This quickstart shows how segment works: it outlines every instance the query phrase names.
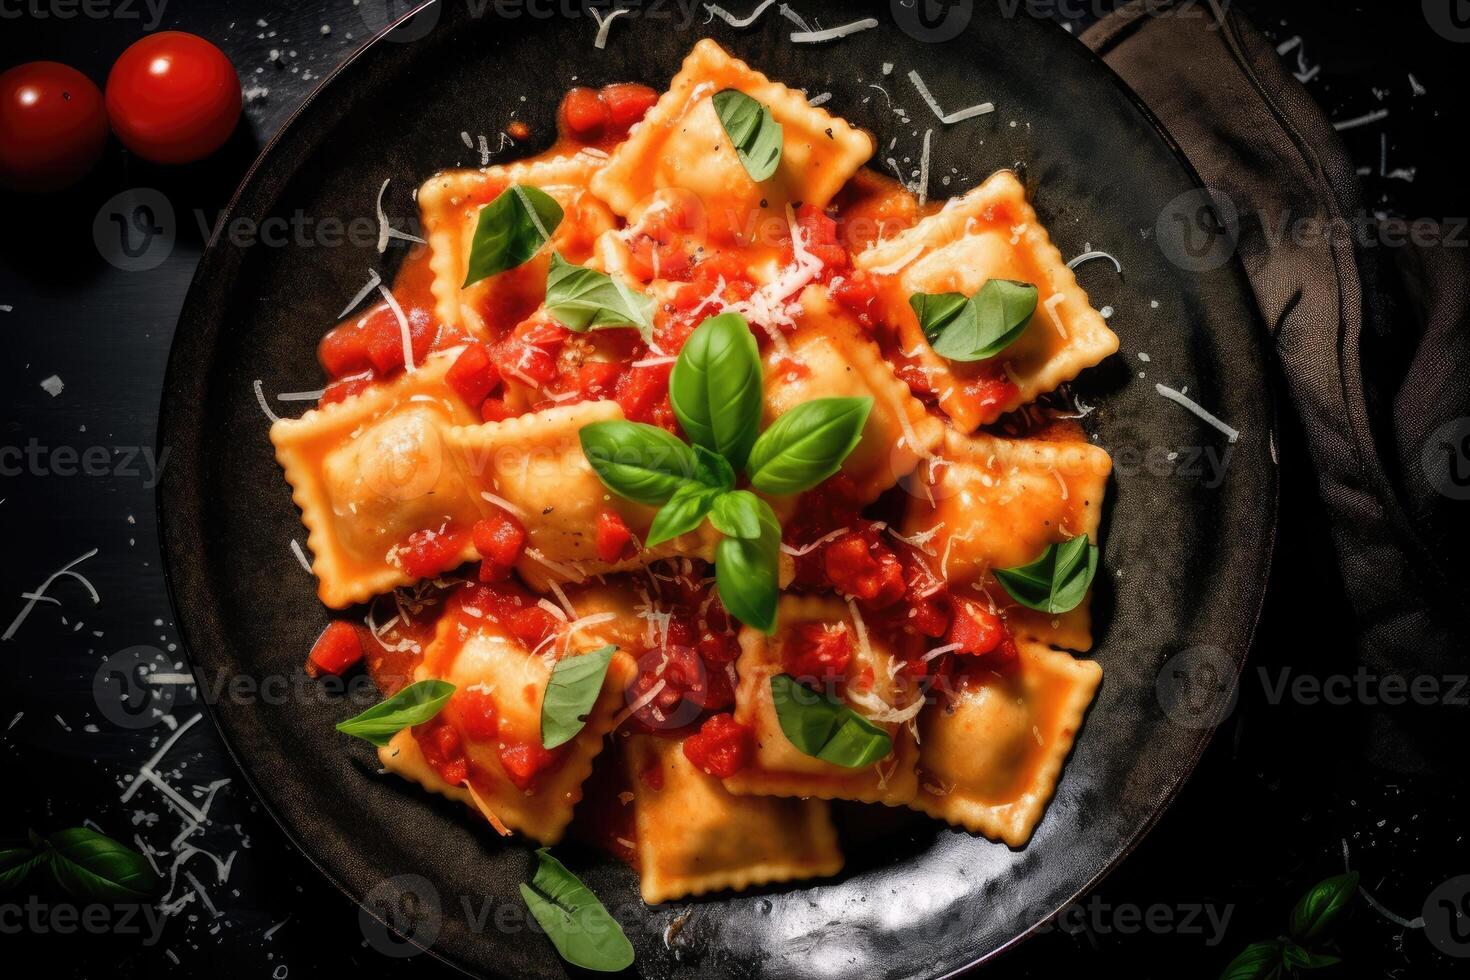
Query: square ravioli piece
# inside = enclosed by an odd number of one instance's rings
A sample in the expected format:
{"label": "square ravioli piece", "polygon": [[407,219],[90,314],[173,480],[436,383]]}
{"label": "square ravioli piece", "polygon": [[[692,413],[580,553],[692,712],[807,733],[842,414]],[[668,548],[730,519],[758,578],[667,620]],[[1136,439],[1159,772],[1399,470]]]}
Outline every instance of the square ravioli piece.
{"label": "square ravioli piece", "polygon": [[926,708],[920,718],[919,790],[910,807],[1018,849],[1028,841],[1053,794],[1063,766],[1102,677],[1102,668],[1094,661],[1078,660],[1040,644],[1021,642],[1015,666],[1003,673],[983,669],[956,681],[946,698]]}
{"label": "square ravioli piece", "polygon": [[[541,747],[541,709],[556,654],[538,655],[481,610],[465,607],[470,614],[450,612],[443,617],[415,675],[415,680],[442,679],[454,684],[457,690],[440,714],[425,724],[401,731],[378,753],[382,766],[428,790],[459,801],[476,810],[503,835],[515,831],[547,845],[560,841],[607,733],[612,729],[635,670],[631,657],[615,652],[601,690],[582,730],[569,742],[549,752]],[[576,637],[581,643],[563,650],[562,656],[581,655],[592,641]]]}
{"label": "square ravioli piece", "polygon": [[1092,644],[1089,597],[1074,609],[1056,616],[1017,605],[991,573],[991,569],[1022,566],[1038,558],[1049,545],[1086,533],[1096,544],[1111,460],[1105,450],[1086,442],[1001,438],[983,434],[967,436],[948,432],[936,461],[926,462],[913,479],[927,482],[930,496],[910,496],[902,523],[903,536],[924,541],[931,569],[950,583],[951,594],[1001,608],[1013,634],[1070,649],[1087,650]]}
{"label": "square ravioli piece", "polygon": [[[660,559],[677,556],[711,559],[718,538],[707,522],[701,528],[648,550],[641,547],[657,509],[626,500],[605,488],[581,450],[579,430],[593,423],[624,418],[616,401],[595,401],[554,408],[499,422],[454,428],[446,438],[461,458],[472,485],[499,504],[506,504],[527,530],[525,554],[515,568],[528,584],[543,592],[553,583],[581,582],[593,576],[640,568]],[[596,530],[599,515],[606,510],[618,515],[635,537],[636,554],[617,562],[604,562],[597,555]]]}
{"label": "square ravioli piece", "polygon": [[702,772],[684,756],[681,740],[634,734],[625,741],[624,755],[635,806],[635,851],[642,899],[650,905],[725,889],[741,890],[749,887],[836,874],[844,864],[826,801],[731,795],[718,779]]}
{"label": "square ravioli piece", "polygon": [[[734,794],[812,797],[901,805],[912,799],[917,787],[914,766],[917,754],[911,723],[923,707],[922,698],[898,668],[891,650],[870,637],[855,607],[838,599],[787,594],[778,603],[777,631],[772,637],[747,626],[740,631],[735,720],[754,730],[756,749],[750,765],[724,780],[725,787]],[[776,675],[809,676],[800,665],[812,662],[812,651],[817,642],[840,642],[850,656],[838,686],[847,705],[891,735],[893,747],[888,755],[863,768],[847,768],[803,753],[786,738],[779,721],[770,681]]]}
{"label": "square ravioli piece", "polygon": [[877,345],[867,337],[855,320],[834,302],[823,287],[810,286],[801,293],[798,325],[784,349],[771,348],[765,357],[764,427],[795,406],[818,398],[872,396],[874,403],[860,443],[842,463],[842,472],[852,479],[861,501],[867,504],[908,475],[940,444],[946,427],[940,419],[928,413],[886,362]]}
{"label": "square ravioli piece", "polygon": [[[586,151],[572,154],[473,170],[449,171],[433,176],[419,189],[417,198],[430,254],[431,289],[438,321],[459,328],[482,341],[494,341],[536,311],[543,301],[552,248],[569,261],[580,265],[590,257],[596,237],[614,227],[615,219],[607,207],[586,189],[593,174],[607,161]],[[551,246],[523,265],[465,285],[479,212],[512,185],[531,185],[549,194],[563,209],[563,221],[552,233]]]}
{"label": "square ravioli piece", "polygon": [[[881,304],[884,318],[897,329],[899,348],[937,394],[940,406],[960,430],[968,432],[1048,393],[1116,352],[1119,341],[1089,300],[1027,200],[1021,183],[1010,171],[1002,171],[911,228],[871,246],[853,258],[855,267],[891,277]],[[1039,295],[1034,317],[1020,337],[996,357],[972,363],[950,362],[933,352],[908,301],[914,293],[975,295],[989,279],[1005,279],[1035,284]]]}
{"label": "square ravioli piece", "polygon": [[416,531],[463,536],[460,561],[476,559],[468,531],[483,515],[479,494],[467,481],[445,439],[451,427],[473,421],[477,415],[443,381],[455,354],[447,352],[430,356],[417,370],[343,401],[308,411],[300,418],[274,422],[269,433],[307,530],[321,601],[333,608],[342,608],[416,581],[398,559],[398,551]]}
{"label": "square ravioli piece", "polygon": [[[765,218],[783,218],[786,206],[804,203],[822,209],[872,154],[872,142],[865,133],[809,104],[801,93],[773,81],[731,56],[712,40],[699,40],[668,89],[592,180],[592,188],[618,215],[634,220],[661,189],[674,188],[691,193],[701,204],[711,238],[718,243],[749,242]],[[733,87],[766,106],[784,131],[783,153],[776,174],[759,184],[752,180],[742,165],[713,105],[712,96]]]}

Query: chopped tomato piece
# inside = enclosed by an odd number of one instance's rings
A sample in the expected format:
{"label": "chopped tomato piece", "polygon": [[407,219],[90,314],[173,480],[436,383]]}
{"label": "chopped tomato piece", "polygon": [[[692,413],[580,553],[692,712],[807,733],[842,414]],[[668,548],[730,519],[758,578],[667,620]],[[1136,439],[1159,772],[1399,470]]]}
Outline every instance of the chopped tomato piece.
{"label": "chopped tomato piece", "polygon": [[899,601],[906,589],[901,564],[891,550],[876,540],[876,535],[865,532],[851,532],[825,546],[824,565],[828,579],[839,592],[852,596],[875,608],[881,608]]}
{"label": "chopped tomato piece", "polygon": [[559,753],[548,750],[538,743],[532,742],[504,744],[498,751],[499,761],[507,776],[518,789],[525,791],[531,787],[537,775],[559,761]]}
{"label": "chopped tomato piece", "polygon": [[447,384],[453,389],[472,407],[481,405],[500,381],[499,374],[491,360],[488,349],[482,343],[471,341],[450,368],[445,377]]}
{"label": "chopped tomato piece", "polygon": [[697,649],[701,658],[712,670],[737,659],[741,652],[736,634],[722,629],[711,629],[705,631],[698,640]]}
{"label": "chopped tomato piece", "polygon": [[329,377],[336,379],[368,370],[373,366],[369,356],[365,332],[361,320],[340,325],[327,332],[318,344],[318,359]]}
{"label": "chopped tomato piece", "polygon": [[997,367],[994,374],[980,377],[963,385],[964,396],[974,402],[980,411],[980,420],[982,424],[992,423],[1003,414],[1004,406],[1014,399],[1018,392],[1017,388],[1004,373],[1003,368]]}
{"label": "chopped tomato piece", "polygon": [[610,564],[620,561],[628,552],[632,543],[632,534],[619,514],[609,510],[600,512],[597,519],[596,534],[596,548],[599,559]]}
{"label": "chopped tomato piece", "polygon": [[372,378],[358,378],[349,380],[334,381],[327,385],[318,401],[318,407],[343,401],[367,389],[372,383]]}
{"label": "chopped tomato piece", "polygon": [[498,422],[515,416],[515,411],[511,409],[504,399],[492,397],[484,400],[480,407],[482,422]]}
{"label": "chopped tomato piece", "polygon": [[572,133],[579,137],[597,136],[609,120],[608,108],[595,89],[584,87],[577,87],[570,90],[563,99],[562,112],[566,124]]}
{"label": "chopped tomato piece", "polygon": [[617,363],[604,361],[587,361],[577,369],[573,385],[579,400],[585,401],[610,399],[614,397],[614,391],[623,372],[623,366]]}
{"label": "chopped tomato piece", "polygon": [[315,642],[309,654],[306,670],[309,676],[339,675],[362,659],[365,653],[359,628],[355,624],[342,620],[336,620],[329,624]]}
{"label": "chopped tomato piece", "polygon": [[460,688],[452,697],[450,705],[465,736],[476,741],[487,742],[498,738],[498,721],[496,704],[491,694],[480,688]]}
{"label": "chopped tomato piece", "polygon": [[876,275],[860,270],[834,278],[830,283],[831,296],[843,307],[853,314],[865,328],[871,329],[877,321],[877,302],[879,294],[879,280]]}
{"label": "chopped tomato piece", "polygon": [[639,777],[642,783],[650,789],[654,791],[662,790],[664,785],[664,776],[662,768],[656,758],[640,770]]}
{"label": "chopped tomato piece", "polygon": [[[363,321],[363,329],[368,356],[375,371],[381,375],[389,375],[405,368],[403,326],[395,313],[385,303],[371,311]],[[412,309],[404,312],[409,334],[409,344],[415,365],[421,363],[431,350],[438,333],[438,326],[425,310]]]}
{"label": "chopped tomato piece", "polygon": [[999,616],[969,600],[962,600],[956,604],[948,636],[949,643],[958,645],[955,653],[974,656],[986,655],[996,651],[1004,639],[1008,638],[1008,631]]}
{"label": "chopped tomato piece", "polygon": [[472,529],[472,541],[482,560],[479,577],[482,582],[502,581],[509,577],[511,568],[520,560],[526,541],[525,529],[516,518],[497,507],[492,516],[477,522]]}
{"label": "chopped tomato piece", "polygon": [[533,648],[537,646],[558,629],[560,620],[539,605],[533,605],[514,612],[509,616],[507,625],[513,634],[524,643]]}
{"label": "chopped tomato piece", "polygon": [[606,86],[600,91],[601,98],[606,108],[610,124],[614,129],[625,132],[633,125],[641,120],[658,99],[658,93],[648,86],[635,83],[614,83]]}
{"label": "chopped tomato piece", "polygon": [[682,749],[687,759],[706,774],[719,778],[728,778],[748,766],[754,755],[755,746],[753,729],[735,721],[732,715],[723,713],[714,715],[704,722],[699,731],[685,738]]}
{"label": "chopped tomato piece", "polygon": [[412,728],[412,735],[418,743],[427,763],[450,785],[459,785],[469,778],[469,764],[464,754],[462,740],[459,731],[439,718]]}
{"label": "chopped tomato piece", "polygon": [[421,530],[413,533],[395,552],[398,563],[406,573],[415,578],[431,578],[458,565],[465,541],[462,532],[447,531]]}
{"label": "chopped tomato piece", "polygon": [[618,380],[614,395],[628,421],[658,424],[653,422],[654,408],[667,401],[672,364],[662,364],[629,368]]}
{"label": "chopped tomato piece", "polygon": [[828,681],[845,675],[852,655],[852,640],[846,623],[830,625],[819,622],[803,622],[793,626],[782,644],[783,667],[787,673],[801,680]]}

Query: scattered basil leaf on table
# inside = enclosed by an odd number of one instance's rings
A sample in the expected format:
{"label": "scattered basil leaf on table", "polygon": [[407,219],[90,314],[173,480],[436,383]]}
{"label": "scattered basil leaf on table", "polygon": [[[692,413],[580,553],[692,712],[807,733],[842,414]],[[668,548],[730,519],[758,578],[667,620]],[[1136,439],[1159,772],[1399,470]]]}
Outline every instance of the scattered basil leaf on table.
{"label": "scattered basil leaf on table", "polygon": [[651,339],[653,330],[652,313],[654,302],[652,297],[633,291],[619,280],[607,274],[570,263],[554,251],[547,279],[545,306],[550,314],[565,327],[575,332],[624,327],[636,328],[645,340]]}
{"label": "scattered basil leaf on table", "polygon": [[109,837],[85,827],[57,831],[45,838],[41,856],[57,883],[68,893],[78,898],[105,903],[149,900],[156,894],[161,882],[144,856]]}
{"label": "scattered basil leaf on table", "polygon": [[393,736],[403,729],[426,722],[437,715],[455,691],[455,685],[442,680],[432,679],[414,682],[384,701],[335,726],[339,732],[364,739],[379,747],[386,746]]}
{"label": "scattered basil leaf on table", "polygon": [[1221,974],[1219,980],[1262,980],[1273,975],[1279,975],[1283,959],[1283,944],[1279,941],[1267,941],[1255,943],[1247,947],[1229,964]]}
{"label": "scattered basil leaf on table", "polygon": [[44,858],[31,848],[8,848],[0,851],[0,890],[17,887],[25,881],[31,873],[44,864]]}
{"label": "scattered basil leaf on table", "polygon": [[763,372],[756,341],[745,319],[737,313],[724,313],[705,320],[688,338],[671,372],[669,391],[673,411],[691,442],[723,456],[735,470],[742,469],[759,431],[763,397]]}
{"label": "scattered basil leaf on table", "polygon": [[604,486],[626,499],[651,506],[666,504],[678,488],[693,479],[699,467],[696,455],[688,445],[664,429],[643,423],[614,420],[590,424],[580,430],[579,437],[584,454]]}
{"label": "scattered basil leaf on table", "polygon": [[1034,285],[1007,280],[993,279],[986,282],[974,296],[960,304],[961,294],[913,294],[909,300],[934,351],[950,361],[969,362],[991,358],[1002,352],[1019,338],[1030,324],[1037,305],[1038,290]]}
{"label": "scattered basil leaf on table", "polygon": [[550,238],[562,220],[563,210],[552,197],[536,187],[516,184],[506,189],[488,205],[480,210],[472,242],[465,286],[521,265],[536,255]]}
{"label": "scattered basil leaf on table", "polygon": [[615,646],[607,645],[591,652],[561,657],[553,668],[543,700],[541,715],[541,730],[542,744],[545,749],[553,749],[571,740],[582,730],[602,688]]}
{"label": "scattered basil leaf on table", "polygon": [[690,483],[681,487],[655,515],[645,541],[645,547],[651,548],[697,529],[709,514],[714,501],[721,496],[722,491],[698,484]]}
{"label": "scattered basil leaf on table", "polygon": [[625,969],[633,963],[634,951],[622,929],[592,892],[544,847],[536,851],[538,865],[531,882],[519,885],[523,900],[562,958],[574,966],[601,972],[615,972]]}
{"label": "scattered basil leaf on table", "polygon": [[761,535],[764,512],[769,510],[769,505],[750,492],[744,490],[725,493],[715,500],[710,513],[711,522],[724,536],[750,540],[758,539]]}
{"label": "scattered basil leaf on table", "polygon": [[782,156],[784,137],[782,126],[774,119],[768,107],[736,89],[726,89],[713,96],[712,100],[717,116],[735,148],[742,165],[753,181],[763,181],[774,175]]}
{"label": "scattered basil leaf on table", "polygon": [[874,401],[871,397],[857,398],[821,398],[800,404],[782,414],[759,436],[751,450],[746,469],[752,487],[762,492],[775,495],[787,495],[806,491],[835,474],[844,460],[859,443]]}
{"label": "scattered basil leaf on table", "polygon": [[1291,913],[1289,923],[1290,934],[1295,939],[1303,942],[1315,939],[1330,927],[1355,895],[1360,877],[1356,871],[1323,880],[1303,895]]}
{"label": "scattered basil leaf on table", "polygon": [[893,746],[887,731],[871,723],[849,707],[823,693],[811,690],[789,675],[779,674],[770,678],[773,702],[783,733],[796,748],[805,754],[845,768],[858,768],[869,765],[889,754]]}
{"label": "scattered basil leaf on table", "polygon": [[994,574],[1008,593],[1021,605],[1046,613],[1058,614],[1070,611],[1082,602],[1097,570],[1099,550],[1084,533],[1064,542],[1051,544],[1040,557],[1029,564],[1007,569],[995,569]]}
{"label": "scattered basil leaf on table", "polygon": [[725,537],[716,546],[716,581],[721,600],[728,611],[744,624],[768,633],[775,631],[778,588],[781,527],[768,504],[756,497],[761,535],[752,539]]}

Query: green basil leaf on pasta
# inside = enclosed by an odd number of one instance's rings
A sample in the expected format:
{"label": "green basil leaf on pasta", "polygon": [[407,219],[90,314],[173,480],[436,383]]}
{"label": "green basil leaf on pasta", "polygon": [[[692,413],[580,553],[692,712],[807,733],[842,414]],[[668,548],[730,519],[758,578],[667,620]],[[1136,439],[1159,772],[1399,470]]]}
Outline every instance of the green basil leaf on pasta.
{"label": "green basil leaf on pasta", "polygon": [[974,316],[974,311],[969,302],[969,298],[960,293],[953,293],[937,294],[914,293],[910,296],[909,302],[917,317],[922,331],[931,345],[936,342],[945,329],[962,315]]}
{"label": "green basil leaf on pasta", "polygon": [[154,898],[162,883],[144,856],[107,836],[84,827],[61,830],[47,836],[41,854],[57,884],[69,894],[82,900],[106,903],[133,902]]}
{"label": "green basil leaf on pasta", "polygon": [[613,420],[590,424],[580,430],[579,437],[583,453],[605,487],[625,499],[651,506],[666,504],[681,486],[695,479],[700,468],[695,453],[688,445],[664,429],[643,423]]}
{"label": "green basil leaf on pasta", "polygon": [[759,513],[760,535],[754,538],[723,537],[716,548],[716,580],[721,600],[728,611],[743,624],[767,633],[774,632],[779,586],[779,558],[781,538],[781,527],[768,506],[763,506]]}
{"label": "green basil leaf on pasta", "polygon": [[773,117],[768,107],[736,89],[726,89],[713,96],[712,100],[717,116],[735,148],[742,165],[753,181],[764,181],[774,174],[780,162],[783,150],[784,134],[782,127]]}
{"label": "green basil leaf on pasta", "polygon": [[563,210],[552,197],[536,187],[516,184],[509,187],[479,212],[472,243],[465,286],[521,265],[536,255],[549,240],[563,219]]}
{"label": "green basil leaf on pasta", "polygon": [[644,547],[651,548],[695,530],[703,523],[713,504],[723,491],[694,483],[689,483],[679,488],[665,505],[658,510],[651,524]]}
{"label": "green basil leaf on pasta", "polygon": [[592,892],[545,848],[537,849],[538,866],[531,882],[519,885],[523,900],[562,958],[572,965],[599,972],[619,972],[633,964],[634,951],[622,929]]}
{"label": "green basil leaf on pasta", "polygon": [[541,736],[544,749],[553,749],[573,739],[583,728],[601,690],[615,646],[608,645],[591,652],[561,657],[553,668],[543,700],[541,715]]}
{"label": "green basil leaf on pasta", "polygon": [[763,372],[756,341],[745,319],[736,313],[727,313],[706,319],[689,337],[679,354],[670,377],[670,400],[677,418],[692,442],[724,456],[736,470],[743,468],[759,430],[763,397]]}
{"label": "green basil leaf on pasta", "polygon": [[949,360],[963,362],[983,360],[996,356],[1019,338],[1031,322],[1037,303],[1038,291],[1035,285],[1007,280],[991,279],[969,301],[967,310],[955,315],[942,329],[931,344],[935,352]]}
{"label": "green basil leaf on pasta", "polygon": [[1050,614],[1065,613],[1081,604],[1096,573],[1100,552],[1084,533],[1064,542],[1051,544],[1034,562],[1008,569],[996,569],[994,574],[1009,594],[1021,605]]}
{"label": "green basil leaf on pasta", "polygon": [[888,755],[892,749],[891,738],[886,730],[872,723],[836,699],[808,688],[785,673],[770,677],[773,703],[784,735],[800,752],[847,769],[865,767]]}
{"label": "green basil leaf on pasta", "polygon": [[771,521],[776,519],[766,502],[749,491],[741,490],[722,494],[713,503],[710,513],[711,522],[717,530],[729,537],[753,540],[760,538],[768,514]]}
{"label": "green basil leaf on pasta", "polygon": [[393,696],[369,708],[353,718],[339,723],[335,727],[340,732],[366,740],[382,748],[402,729],[424,723],[437,715],[455,691],[455,686],[443,680],[431,679],[416,682],[407,686]]}
{"label": "green basil leaf on pasta", "polygon": [[547,279],[545,307],[558,322],[575,332],[624,327],[636,328],[645,340],[651,339],[653,328],[652,314],[654,299],[631,289],[621,281],[607,274],[567,262],[557,253],[553,253]]}
{"label": "green basil leaf on pasta", "polygon": [[766,494],[785,495],[803,492],[835,474],[844,460],[860,442],[873,401],[870,397],[816,399],[796,406],[779,417],[762,433],[751,450],[746,469],[752,487]]}
{"label": "green basil leaf on pasta", "polygon": [[696,458],[695,480],[707,488],[724,492],[733,489],[735,481],[735,473],[729,461],[717,453],[697,444],[692,447]]}

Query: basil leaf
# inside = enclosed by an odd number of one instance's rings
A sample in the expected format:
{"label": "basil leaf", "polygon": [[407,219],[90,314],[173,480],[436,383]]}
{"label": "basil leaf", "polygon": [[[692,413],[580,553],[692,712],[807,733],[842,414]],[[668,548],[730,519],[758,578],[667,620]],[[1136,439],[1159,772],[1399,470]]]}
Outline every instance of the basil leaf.
{"label": "basil leaf", "polygon": [[635,327],[646,341],[651,338],[653,329],[652,314],[654,301],[651,297],[634,291],[610,275],[567,262],[557,253],[553,252],[547,280],[545,305],[548,312],[561,324],[575,332],[622,327]]}
{"label": "basil leaf", "polygon": [[541,736],[544,749],[553,749],[571,740],[584,728],[588,714],[597,700],[612,656],[617,648],[611,644],[590,652],[561,658],[553,668],[543,700],[541,715]]}
{"label": "basil leaf", "polygon": [[1356,871],[1323,880],[1314,886],[1298,901],[1290,916],[1289,930],[1292,937],[1301,942],[1309,941],[1321,935],[1337,919],[1356,893],[1360,876]]}
{"label": "basil leaf", "polygon": [[803,492],[835,474],[843,461],[860,442],[874,400],[870,397],[816,399],[796,406],[776,419],[755,442],[746,467],[751,486],[766,494],[783,495]]}
{"label": "basil leaf", "polygon": [[1283,955],[1283,946],[1278,940],[1255,943],[1247,947],[1228,965],[1220,975],[1219,980],[1263,980],[1281,967]]}
{"label": "basil leaf", "polygon": [[409,685],[390,698],[335,726],[339,732],[364,739],[380,747],[386,746],[393,736],[403,729],[426,722],[437,715],[455,691],[454,685],[442,680],[433,679],[420,681]]}
{"label": "basil leaf", "polygon": [[774,174],[781,160],[784,138],[782,126],[774,119],[768,107],[738,90],[726,89],[714,95],[712,100],[717,116],[735,148],[742,165],[753,181],[764,181]]}
{"label": "basil leaf", "polygon": [[695,453],[689,446],[664,429],[643,423],[614,420],[590,424],[580,430],[579,437],[584,454],[604,486],[620,496],[645,505],[656,506],[667,503],[679,487],[695,479],[700,469]]}
{"label": "basil leaf", "polygon": [[734,488],[735,474],[731,464],[722,456],[699,445],[693,445],[693,449],[696,459],[695,479],[706,488],[724,492]]}
{"label": "basil leaf", "polygon": [[1042,555],[1029,564],[1008,569],[995,569],[994,574],[1008,593],[1022,606],[1051,614],[1065,613],[1078,606],[1084,599],[1097,570],[1099,550],[1084,533],[1064,542],[1051,544]]}
{"label": "basil leaf", "polygon": [[952,361],[967,362],[994,357],[1018,339],[1031,322],[1037,303],[1038,290],[1034,285],[1007,280],[991,279],[968,302],[969,311],[957,314],[931,343],[935,352]]}
{"label": "basil leaf", "polygon": [[759,510],[760,536],[753,539],[724,537],[716,547],[716,580],[721,599],[728,612],[745,625],[769,633],[775,630],[777,598],[779,587],[779,554],[781,538],[781,527],[770,507],[762,502]]}
{"label": "basil leaf", "polygon": [[966,312],[973,316],[974,312],[968,298],[962,294],[953,292],[938,294],[916,293],[910,296],[909,303],[916,315],[923,333],[931,345],[936,341],[945,328]]}
{"label": "basil leaf", "polygon": [[537,850],[538,866],[531,882],[519,885],[523,900],[562,958],[572,965],[600,972],[615,972],[625,969],[633,963],[634,951],[622,929],[590,890],[543,847]]}
{"label": "basil leaf", "polygon": [[767,503],[749,491],[741,490],[723,494],[714,501],[710,513],[711,524],[725,536],[751,540],[759,539],[762,532],[762,518],[771,511]]}
{"label": "basil leaf", "polygon": [[1341,957],[1335,955],[1318,952],[1304,951],[1304,960],[1300,964],[1301,969],[1309,970],[1325,968],[1336,965],[1341,962]]}
{"label": "basil leaf", "polygon": [[29,848],[11,848],[0,851],[0,890],[20,886],[34,870],[45,862],[45,858]]}
{"label": "basil leaf", "polygon": [[488,205],[480,210],[473,238],[465,286],[523,264],[538,253],[558,227],[563,217],[563,210],[552,197],[536,187],[516,184],[506,189]]}
{"label": "basil leaf", "polygon": [[722,491],[690,482],[679,488],[665,505],[655,515],[644,543],[646,548],[651,548],[697,529],[703,522],[715,500],[721,495]]}
{"label": "basil leaf", "polygon": [[671,372],[669,394],[675,414],[691,442],[723,455],[736,470],[743,468],[758,433],[763,403],[763,372],[756,341],[745,319],[737,313],[727,313],[706,319],[688,338]]}
{"label": "basil leaf", "polygon": [[57,883],[69,894],[81,899],[106,903],[148,900],[158,892],[161,882],[149,863],[141,854],[106,836],[86,828],[72,828],[49,835],[45,841],[48,849],[44,856]]}
{"label": "basil leaf", "polygon": [[844,768],[860,768],[871,764],[891,753],[892,744],[889,734],[834,698],[807,688],[788,675],[780,674],[770,678],[772,696],[779,723],[787,739],[803,753]]}

